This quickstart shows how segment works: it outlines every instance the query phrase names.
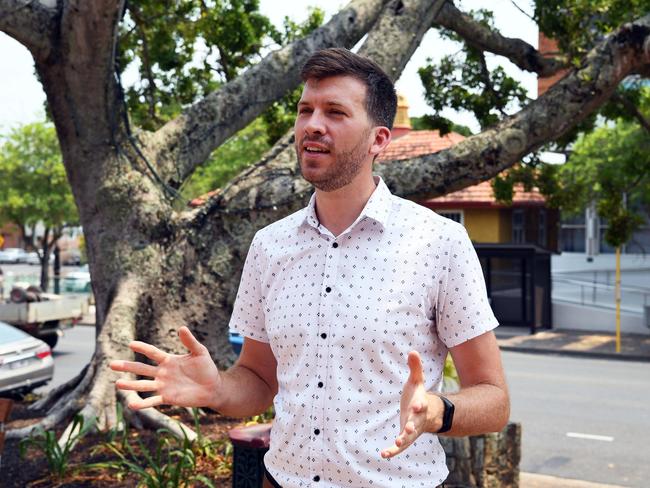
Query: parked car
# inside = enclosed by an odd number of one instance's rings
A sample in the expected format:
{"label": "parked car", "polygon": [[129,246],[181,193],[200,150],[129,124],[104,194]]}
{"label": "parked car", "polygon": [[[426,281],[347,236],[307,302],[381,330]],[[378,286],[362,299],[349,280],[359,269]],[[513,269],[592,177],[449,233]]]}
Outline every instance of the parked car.
{"label": "parked car", "polygon": [[44,342],[4,322],[0,322],[0,393],[26,393],[49,382],[53,378],[54,365],[50,347]]}
{"label": "parked car", "polygon": [[[27,257],[25,263],[31,265],[40,265],[41,263],[38,253],[34,251],[35,252],[31,252],[27,253]],[[49,261],[50,265],[54,263],[54,253],[50,253]]]}
{"label": "parked car", "polygon": [[87,264],[78,268],[78,270],[67,273],[62,280],[62,291],[72,293],[88,293],[92,292],[91,281],[88,265]]}
{"label": "parked car", "polygon": [[25,263],[29,254],[24,249],[18,248],[8,248],[0,251],[0,263],[11,264]]}

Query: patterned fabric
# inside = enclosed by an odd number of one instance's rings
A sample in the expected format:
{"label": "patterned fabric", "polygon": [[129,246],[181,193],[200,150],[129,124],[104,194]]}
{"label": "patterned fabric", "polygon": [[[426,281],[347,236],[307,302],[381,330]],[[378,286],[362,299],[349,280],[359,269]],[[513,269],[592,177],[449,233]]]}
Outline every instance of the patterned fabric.
{"label": "patterned fabric", "polygon": [[409,449],[392,459],[382,459],[379,451],[390,446],[400,431],[399,414],[401,389],[409,374],[406,358],[410,350],[417,350],[422,356],[427,390],[440,390],[446,350],[498,326],[488,302],[482,272],[474,249],[464,227],[412,202],[392,195],[380,177],[375,177],[377,187],[356,221],[337,238],[318,222],[314,195],[306,208],[260,230],[253,239],[245,265],[229,327],[255,340],[269,343],[277,360],[278,393],[273,402],[276,410],[270,449],[264,459],[267,469],[282,487],[431,487],[442,483],[447,476],[444,451],[434,434],[423,434]]}

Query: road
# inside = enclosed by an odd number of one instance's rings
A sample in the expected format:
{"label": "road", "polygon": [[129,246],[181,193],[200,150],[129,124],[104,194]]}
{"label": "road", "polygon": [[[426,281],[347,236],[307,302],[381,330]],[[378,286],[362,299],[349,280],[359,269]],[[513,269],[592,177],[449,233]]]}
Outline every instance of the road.
{"label": "road", "polygon": [[[512,406],[511,419],[523,423],[523,437],[521,471],[640,488],[647,488],[650,477],[650,449],[647,444],[650,439],[650,363],[644,363],[551,356],[504,352],[503,357],[511,392]],[[94,327],[78,326],[68,330],[55,349],[55,376],[53,382],[37,391],[44,392],[77,374],[90,359],[94,348]]]}
{"label": "road", "polygon": [[522,423],[523,434],[521,471],[523,471],[632,487],[647,488],[650,477],[650,449],[647,444],[650,439],[650,363],[644,363],[537,355],[507,352],[503,356],[512,398],[511,419]]}
{"label": "road", "polygon": [[55,367],[53,379],[46,385],[34,391],[37,393],[45,393],[57,386],[75,377],[90,360],[94,351],[95,341],[95,328],[92,326],[76,326],[69,329],[64,330],[64,336],[60,338],[58,343],[53,352]]}

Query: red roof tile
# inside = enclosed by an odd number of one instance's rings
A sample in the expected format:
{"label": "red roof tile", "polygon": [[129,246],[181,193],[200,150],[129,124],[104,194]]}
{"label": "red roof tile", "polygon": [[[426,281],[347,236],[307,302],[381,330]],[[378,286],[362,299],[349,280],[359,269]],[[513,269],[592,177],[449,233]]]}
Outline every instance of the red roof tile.
{"label": "red roof tile", "polygon": [[440,137],[438,130],[420,130],[418,131],[412,131],[396,139],[392,140],[388,147],[378,156],[377,162],[406,159],[443,150],[463,140],[465,137],[460,134],[452,132]]}

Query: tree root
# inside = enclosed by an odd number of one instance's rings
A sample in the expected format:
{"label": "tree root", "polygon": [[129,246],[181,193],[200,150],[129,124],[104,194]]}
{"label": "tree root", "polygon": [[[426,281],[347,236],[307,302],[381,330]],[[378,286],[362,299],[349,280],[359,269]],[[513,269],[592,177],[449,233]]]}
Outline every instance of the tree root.
{"label": "tree root", "polygon": [[[108,362],[112,358],[133,356],[127,344],[135,338],[135,324],[141,287],[141,283],[134,277],[125,277],[117,286],[115,295],[104,323],[97,338],[95,353],[89,364],[73,379],[54,389],[47,396],[31,405],[31,410],[44,410],[47,415],[35,424],[7,431],[7,438],[16,439],[27,437],[41,430],[49,430],[57,428],[68,422],[58,442],[62,446],[75,438],[82,428],[91,427],[101,431],[122,427],[117,416],[116,402],[120,401],[123,406],[124,417],[136,428],[165,429],[178,438],[193,441],[198,435],[189,427],[152,408],[142,410],[135,412],[128,409],[128,401],[138,394],[134,392],[115,392],[115,381],[120,375],[109,369]],[[70,420],[77,414],[81,416],[85,427]]]}
{"label": "tree root", "polygon": [[58,388],[56,390],[59,397],[58,401],[54,400],[49,396],[39,401],[49,408],[45,417],[36,423],[21,428],[8,430],[6,434],[7,439],[20,439],[31,435],[41,430],[50,430],[59,426],[74,415],[83,405],[85,398],[85,392],[89,385],[94,375],[94,369],[91,362],[82,373],[84,374],[83,378],[73,387],[74,383],[81,377],[81,374],[74,379]]}

